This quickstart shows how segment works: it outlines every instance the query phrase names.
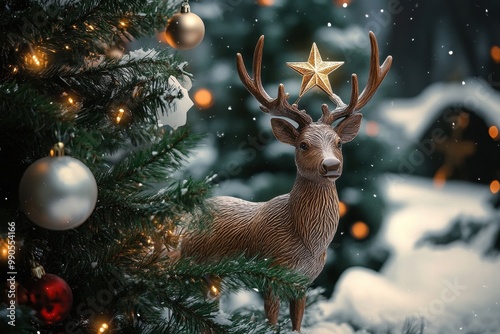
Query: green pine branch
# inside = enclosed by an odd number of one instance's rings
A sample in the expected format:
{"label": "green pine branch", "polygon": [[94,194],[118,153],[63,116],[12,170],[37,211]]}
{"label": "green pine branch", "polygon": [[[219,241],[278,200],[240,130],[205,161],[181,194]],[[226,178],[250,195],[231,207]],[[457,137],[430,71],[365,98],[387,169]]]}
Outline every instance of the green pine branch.
{"label": "green pine branch", "polygon": [[32,88],[29,84],[20,84],[14,81],[7,81],[0,85],[0,139],[5,143],[16,143],[19,150],[24,155],[32,158],[38,158],[38,149],[42,149],[47,156],[53,144],[60,140],[59,134],[69,132],[73,129],[74,124],[60,109],[57,104],[55,104],[48,98]]}
{"label": "green pine branch", "polygon": [[[176,1],[120,0],[108,0],[88,1],[57,2],[43,6],[33,1],[28,4],[22,1],[17,5],[14,1],[3,1],[0,7],[0,28],[2,32],[0,39],[0,44],[5,46],[0,54],[1,64],[16,65],[24,69],[24,53],[30,51],[35,47],[46,53],[49,63],[59,63],[55,60],[63,59],[70,63],[80,62],[82,57],[94,54],[103,54],[105,50],[102,45],[114,40],[137,38],[163,30],[167,23],[167,18],[172,15],[180,2]],[[12,71],[4,71],[7,67],[2,70],[2,75],[7,75]]]}
{"label": "green pine branch", "polygon": [[110,198],[116,197],[114,202],[121,201],[119,198],[125,195],[135,196],[144,189],[150,189],[159,182],[166,182],[171,177],[173,173],[181,168],[189,152],[196,146],[198,139],[195,135],[190,135],[189,130],[183,129],[178,131],[174,131],[169,135],[155,138],[155,141],[148,146],[140,149],[129,154],[123,159],[112,166],[101,171],[96,174],[96,179],[104,194]]}
{"label": "green pine branch", "polygon": [[192,279],[209,275],[215,277],[222,278],[223,282],[221,289],[222,292],[231,293],[237,292],[244,288],[261,291],[265,291],[270,288],[276,296],[282,299],[296,299],[304,295],[309,282],[308,278],[283,267],[276,265],[269,259],[248,258],[243,256],[233,258],[224,258],[217,262],[204,264],[194,263],[188,259],[180,260],[170,271],[170,275],[176,277],[182,281],[189,281]]}

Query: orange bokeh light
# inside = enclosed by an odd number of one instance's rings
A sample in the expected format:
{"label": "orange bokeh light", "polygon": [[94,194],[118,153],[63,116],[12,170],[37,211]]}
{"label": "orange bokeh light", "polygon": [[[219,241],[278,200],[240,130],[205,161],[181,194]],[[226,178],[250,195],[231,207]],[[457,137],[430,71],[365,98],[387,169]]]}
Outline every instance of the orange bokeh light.
{"label": "orange bokeh light", "polygon": [[441,188],[446,182],[448,175],[448,169],[444,166],[437,170],[433,178],[434,186]]}
{"label": "orange bokeh light", "polygon": [[495,62],[496,63],[500,63],[500,47],[498,46],[492,46],[490,50],[490,54],[492,58]]}
{"label": "orange bokeh light", "polygon": [[494,139],[498,139],[499,137],[499,131],[497,127],[493,125],[489,127],[488,132],[491,138]]}
{"label": "orange bokeh light", "polygon": [[339,202],[339,217],[342,217],[346,214],[347,210],[347,205],[344,203],[340,201]]}
{"label": "orange bokeh light", "polygon": [[369,227],[365,222],[361,221],[356,221],[351,227],[351,235],[356,239],[360,240],[364,239],[368,236],[370,232],[370,228]]}
{"label": "orange bokeh light", "polygon": [[379,133],[379,126],[377,122],[375,121],[369,121],[366,123],[365,130],[366,134],[371,137],[374,137],[378,135]]}
{"label": "orange bokeh light", "polygon": [[270,6],[274,5],[274,0],[259,0],[257,1],[258,5],[265,6]]}
{"label": "orange bokeh light", "polygon": [[213,95],[209,90],[205,88],[201,88],[194,93],[194,102],[198,107],[203,108],[208,108],[212,106],[214,102]]}
{"label": "orange bokeh light", "polygon": [[494,194],[498,193],[500,190],[500,182],[497,180],[493,180],[490,184],[490,191]]}
{"label": "orange bokeh light", "polygon": [[337,6],[341,6],[345,8],[346,7],[351,3],[351,0],[334,0],[334,2],[335,2]]}
{"label": "orange bokeh light", "polygon": [[2,259],[7,259],[8,257],[8,242],[2,239],[0,239],[0,255]]}

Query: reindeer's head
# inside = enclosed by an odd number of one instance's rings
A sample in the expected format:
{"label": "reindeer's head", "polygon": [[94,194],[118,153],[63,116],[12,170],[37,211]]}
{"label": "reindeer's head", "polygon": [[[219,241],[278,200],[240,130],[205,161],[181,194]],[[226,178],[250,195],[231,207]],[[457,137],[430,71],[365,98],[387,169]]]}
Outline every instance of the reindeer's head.
{"label": "reindeer's head", "polygon": [[374,33],[370,32],[371,51],[370,70],[368,81],[362,93],[358,95],[358,82],[356,74],[352,74],[351,81],[352,88],[350,104],[346,105],[335,93],[330,97],[338,106],[331,112],[325,103],[322,107],[322,117],[316,122],[303,110],[299,110],[298,104],[288,104],[288,96],[285,92],[283,84],[279,85],[277,98],[272,99],[264,89],[261,80],[261,67],[264,36],[260,37],[255,49],[253,63],[253,78],[247,73],[241,54],[237,54],[237,68],[241,80],[250,93],[261,103],[260,107],[263,112],[275,116],[287,118],[297,123],[297,127],[282,118],[273,118],[271,122],[273,133],[278,140],[295,147],[295,160],[299,174],[308,179],[318,182],[331,182],[337,179],[342,173],[342,144],[349,142],[355,138],[360,128],[362,114],[358,112],[364,107],[374,94],[390,69],[393,57],[389,56],[379,68],[379,58],[378,47]]}

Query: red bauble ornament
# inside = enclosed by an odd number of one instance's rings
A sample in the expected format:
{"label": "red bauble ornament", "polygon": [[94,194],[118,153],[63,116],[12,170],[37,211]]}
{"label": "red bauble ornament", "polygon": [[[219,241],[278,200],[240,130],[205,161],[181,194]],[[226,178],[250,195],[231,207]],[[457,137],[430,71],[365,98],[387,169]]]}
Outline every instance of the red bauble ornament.
{"label": "red bauble ornament", "polygon": [[37,317],[41,320],[43,324],[48,325],[54,324],[63,321],[67,316],[71,309],[73,301],[73,296],[70,286],[63,279],[56,275],[50,274],[45,274],[40,278],[33,278],[26,286],[28,293],[28,297],[30,305],[36,312]]}

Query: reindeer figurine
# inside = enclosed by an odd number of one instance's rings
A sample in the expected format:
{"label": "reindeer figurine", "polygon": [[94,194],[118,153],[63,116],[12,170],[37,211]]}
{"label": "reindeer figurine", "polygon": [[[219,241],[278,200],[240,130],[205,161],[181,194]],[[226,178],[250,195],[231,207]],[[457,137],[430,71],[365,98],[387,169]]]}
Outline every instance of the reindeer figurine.
{"label": "reindeer figurine", "polygon": [[[275,197],[267,202],[256,203],[228,196],[212,197],[208,202],[213,211],[213,220],[208,231],[187,233],[181,244],[180,257],[189,257],[196,261],[211,261],[240,254],[273,259],[274,263],[294,270],[308,277],[311,283],[324,268],[327,248],[335,235],[339,219],[339,202],[335,182],[342,173],[342,144],[352,141],[359,131],[362,116],[359,112],[368,102],[374,94],[390,69],[393,57],[389,56],[379,68],[379,55],[377,42],[374,34],[370,31],[371,55],[368,83],[359,96],[357,74],[352,74],[351,102],[347,105],[335,94],[330,97],[338,106],[331,112],[326,104],[322,104],[322,116],[316,123],[304,110],[299,110],[297,104],[289,104],[283,84],[279,85],[277,98],[271,98],[264,90],[261,79],[261,67],[264,36],[260,37],[255,49],[253,61],[253,79],[247,72],[241,54],[237,54],[237,69],[241,80],[250,93],[260,102],[262,112],[272,115],[287,118],[297,123],[297,127],[282,118],[271,118],[271,124],[274,135],[281,142],[295,147],[295,160],[297,168],[297,176],[290,193]],[[264,311],[270,323],[277,324],[280,301],[274,296],[272,291],[264,291]],[[300,331],[306,300],[305,296],[299,299],[290,301],[290,313],[293,330]]]}

